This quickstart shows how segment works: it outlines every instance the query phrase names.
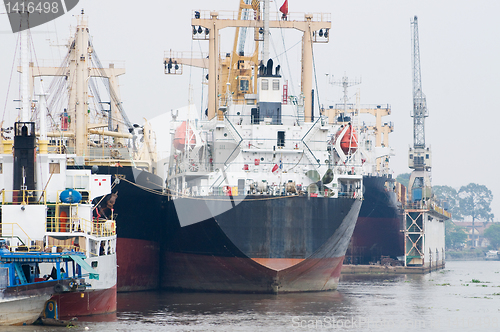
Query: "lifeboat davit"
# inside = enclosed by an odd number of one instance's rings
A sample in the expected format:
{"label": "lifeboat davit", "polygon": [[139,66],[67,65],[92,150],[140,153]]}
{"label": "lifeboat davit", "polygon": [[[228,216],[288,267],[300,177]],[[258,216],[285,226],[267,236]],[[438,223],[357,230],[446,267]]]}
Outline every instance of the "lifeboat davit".
{"label": "lifeboat davit", "polygon": [[173,144],[175,148],[176,149],[182,151],[186,148],[186,142],[192,150],[196,143],[196,139],[193,131],[190,127],[186,121],[185,121],[181,123],[181,125],[176,129]]}
{"label": "lifeboat davit", "polygon": [[337,137],[343,132],[344,128],[340,128],[336,135],[337,139],[341,139],[340,144],[340,146],[345,155],[354,153],[357,149],[358,147],[358,143],[357,145],[358,140],[357,135],[353,127],[349,124],[347,129],[344,134],[342,138]]}

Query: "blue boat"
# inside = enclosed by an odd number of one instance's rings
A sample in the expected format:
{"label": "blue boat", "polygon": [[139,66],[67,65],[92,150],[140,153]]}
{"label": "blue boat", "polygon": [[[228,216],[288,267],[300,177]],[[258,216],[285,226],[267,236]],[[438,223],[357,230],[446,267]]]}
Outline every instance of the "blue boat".
{"label": "blue boat", "polygon": [[[32,324],[40,315],[45,306],[46,301],[50,299],[53,294],[59,293],[81,291],[86,288],[82,273],[82,266],[78,265],[83,255],[75,253],[15,252],[11,252],[8,248],[5,240],[0,239],[0,325],[21,325]],[[40,270],[44,270],[49,266],[53,267],[50,275],[41,275]]]}

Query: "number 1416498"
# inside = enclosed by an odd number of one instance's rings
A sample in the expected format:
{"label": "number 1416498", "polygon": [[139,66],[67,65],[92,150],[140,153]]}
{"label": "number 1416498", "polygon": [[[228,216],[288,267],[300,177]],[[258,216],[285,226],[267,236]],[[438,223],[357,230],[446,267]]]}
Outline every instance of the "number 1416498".
{"label": "number 1416498", "polygon": [[60,7],[58,2],[42,1],[31,2],[21,1],[6,1],[5,4],[7,14],[14,13],[24,13],[26,12],[31,14],[36,13],[42,13],[46,14],[50,13],[55,14],[59,13],[60,9],[61,10],[65,11]]}

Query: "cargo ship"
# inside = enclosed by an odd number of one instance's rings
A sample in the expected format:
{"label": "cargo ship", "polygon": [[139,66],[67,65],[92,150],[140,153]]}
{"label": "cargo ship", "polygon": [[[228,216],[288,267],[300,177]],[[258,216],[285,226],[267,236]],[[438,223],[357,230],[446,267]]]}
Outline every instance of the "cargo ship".
{"label": "cargo ship", "polygon": [[[29,46],[29,30],[20,31],[21,58],[19,70],[21,74],[20,87],[21,95],[18,119],[11,128],[3,129],[0,147],[1,182],[0,234],[12,251],[24,251],[36,258],[59,254],[60,259],[35,267],[21,266],[28,271],[33,269],[40,285],[51,279],[56,280],[76,276],[66,285],[60,285],[60,290],[48,301],[46,313],[68,318],[87,315],[108,313],[116,311],[116,233],[112,210],[115,197],[111,193],[111,175],[97,175],[89,170],[67,167],[78,157],[64,150],[64,145],[49,141],[48,137],[58,137],[62,140],[65,136],[61,131],[55,135],[50,130],[50,119],[42,81],[36,99],[31,97],[34,90],[33,69],[28,62]],[[17,275],[23,285],[27,281],[22,277],[21,270],[17,270]],[[19,13],[29,26],[29,14]],[[94,218],[93,212],[103,212]],[[66,264],[61,266],[61,259],[66,260]]]}
{"label": "cargo ship", "polygon": [[[99,183],[94,177],[108,176],[112,186],[110,194],[114,194],[113,207],[117,235],[116,246],[118,272],[117,291],[133,291],[157,289],[159,285],[159,247],[158,243],[163,203],[166,199],[162,192],[163,180],[155,174],[156,164],[154,133],[150,129],[147,122],[141,126],[130,122],[123,108],[118,87],[118,78],[125,73],[125,69],[110,63],[106,66],[102,64],[97,54],[90,36],[86,17],[83,12],[77,16],[77,25],[68,42],[68,52],[59,66],[41,66],[37,63],[26,63],[28,70],[20,70],[31,87],[26,89],[26,96],[33,96],[34,92],[43,90],[37,83],[49,77],[53,77],[51,83],[43,88],[47,101],[46,106],[41,107],[34,97],[29,97],[27,105],[23,107],[33,112],[33,118],[37,118],[36,125],[37,136],[41,127],[47,127],[47,154],[59,154],[62,159],[57,159],[58,166],[63,163],[69,172],[87,172],[86,178]],[[6,137],[10,129],[4,129],[2,133]],[[39,123],[45,117],[49,118],[43,124]],[[43,178],[36,181],[42,183],[48,179]]]}
{"label": "cargo ship", "polygon": [[348,263],[355,264],[367,264],[381,262],[386,257],[395,260],[404,255],[404,235],[403,231],[404,212],[402,201],[398,199],[398,194],[405,189],[389,175],[365,175],[363,179],[365,187],[364,200],[348,251]]}
{"label": "cargo ship", "polygon": [[[166,240],[161,249],[161,284],[162,288],[196,291],[275,293],[331,290],[337,287],[343,261],[362,203],[363,185],[357,135],[358,125],[356,119],[344,125],[329,123],[328,117],[314,109],[312,44],[328,42],[331,23],[328,14],[294,14],[284,10],[280,13],[269,13],[269,1],[246,3],[241,0],[239,11],[234,13],[194,11],[191,22],[193,39],[209,41],[209,54],[199,59],[183,58],[171,52],[164,57],[165,74],[182,73],[182,66],[189,64],[208,69],[208,108],[205,116],[195,119],[193,114],[187,114],[187,120],[179,121],[176,114],[172,114],[172,148],[168,166],[167,190],[170,200],[167,211],[176,224],[165,236]],[[281,65],[275,65],[269,54],[269,28],[296,29],[303,32],[302,93],[297,97],[288,96],[288,86],[281,73]],[[226,27],[237,27],[233,52],[223,57],[219,54],[219,31]],[[253,53],[244,53],[244,31],[251,31],[255,41]]]}
{"label": "cargo ship", "polygon": [[346,256],[345,264],[367,264],[381,262],[385,258],[390,258],[391,262],[396,263],[399,257],[404,256],[404,205],[406,188],[393,178],[389,164],[390,158],[394,153],[389,144],[389,134],[393,132],[394,126],[392,122],[385,122],[383,118],[391,114],[391,106],[387,104],[367,105],[359,103],[359,97],[356,97],[356,103],[349,102],[348,88],[361,83],[360,80],[350,79],[346,76],[334,83],[343,89],[342,102],[331,106],[326,111],[330,118],[341,124],[346,124],[355,116],[359,116],[360,120],[359,147],[362,158],[362,168],[364,192],[364,199],[355,228]]}

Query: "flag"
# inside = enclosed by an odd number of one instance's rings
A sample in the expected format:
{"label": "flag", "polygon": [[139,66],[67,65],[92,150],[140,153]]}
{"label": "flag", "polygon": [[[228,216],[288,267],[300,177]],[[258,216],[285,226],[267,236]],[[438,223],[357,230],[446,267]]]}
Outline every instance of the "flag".
{"label": "flag", "polygon": [[285,0],[285,1],[282,6],[281,6],[279,10],[283,13],[283,15],[287,16],[286,15],[288,14],[288,0]]}
{"label": "flag", "polygon": [[275,164],[272,169],[272,173],[277,173],[277,172],[279,168],[277,164]]}

